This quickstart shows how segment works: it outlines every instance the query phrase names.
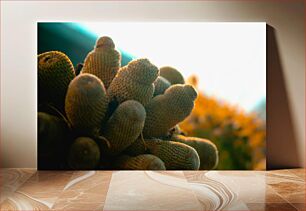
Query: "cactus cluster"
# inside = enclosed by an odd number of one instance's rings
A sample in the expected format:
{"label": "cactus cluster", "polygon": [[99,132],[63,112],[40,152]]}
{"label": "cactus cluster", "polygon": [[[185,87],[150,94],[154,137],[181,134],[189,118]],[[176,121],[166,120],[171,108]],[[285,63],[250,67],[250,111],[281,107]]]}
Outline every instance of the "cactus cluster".
{"label": "cactus cluster", "polygon": [[[170,66],[158,68],[146,58],[140,58],[130,61],[126,66],[120,67],[121,55],[115,48],[113,40],[109,37],[102,37],[97,40],[95,47],[87,56],[77,76],[69,58],[63,53],[55,51],[45,53],[38,55],[39,102],[38,124],[39,132],[38,141],[39,149],[40,169],[60,168],[65,169],[110,169],[133,170],[187,170],[210,169],[215,168],[218,162],[218,152],[216,147],[211,141],[194,137],[187,137],[179,128],[178,124],[191,114],[197,94],[193,86],[187,84],[179,71]],[[57,157],[52,165],[42,160]]]}

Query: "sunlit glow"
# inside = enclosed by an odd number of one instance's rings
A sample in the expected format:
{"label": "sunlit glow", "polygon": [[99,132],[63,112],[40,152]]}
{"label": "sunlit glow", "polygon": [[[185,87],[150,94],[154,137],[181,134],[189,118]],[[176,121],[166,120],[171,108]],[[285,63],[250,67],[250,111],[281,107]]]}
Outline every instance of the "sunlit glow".
{"label": "sunlit glow", "polygon": [[186,77],[193,75],[199,76],[199,88],[207,94],[216,96],[238,105],[247,110],[253,109],[259,101],[265,99],[266,95],[266,23],[208,23],[198,22],[148,23],[113,23],[107,23],[85,22],[81,24],[88,30],[100,36],[108,35],[112,37],[117,47],[126,51],[138,58],[143,57],[149,58],[152,62],[158,66],[170,65],[177,68]]}

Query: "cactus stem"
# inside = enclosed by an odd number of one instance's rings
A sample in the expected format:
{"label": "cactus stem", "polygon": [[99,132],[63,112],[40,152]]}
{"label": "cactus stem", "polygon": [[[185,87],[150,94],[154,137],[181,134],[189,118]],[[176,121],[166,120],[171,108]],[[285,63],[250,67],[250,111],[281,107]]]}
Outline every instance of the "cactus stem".
{"label": "cactus stem", "polygon": [[68,126],[70,129],[72,127],[71,123],[69,121],[62,113],[63,112],[61,112],[55,107],[49,103],[46,103],[45,105],[54,111],[61,116]]}
{"label": "cactus stem", "polygon": [[97,136],[96,138],[106,143],[106,144],[109,149],[111,148],[111,144],[109,140],[103,136],[99,135],[101,136]]}
{"label": "cactus stem", "polygon": [[146,152],[147,150],[148,149],[145,141],[143,136],[143,132],[141,132],[140,137],[141,140],[144,146],[145,150]]}

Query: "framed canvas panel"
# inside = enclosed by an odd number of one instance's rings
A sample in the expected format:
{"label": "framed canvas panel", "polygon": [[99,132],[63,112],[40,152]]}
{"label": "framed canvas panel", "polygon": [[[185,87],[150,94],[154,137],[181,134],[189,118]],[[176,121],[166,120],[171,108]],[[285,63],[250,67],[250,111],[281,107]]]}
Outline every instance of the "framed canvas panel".
{"label": "framed canvas panel", "polygon": [[158,170],[262,170],[266,168],[266,24],[261,22],[74,22],[37,22],[38,38],[37,67],[38,81],[38,127],[37,160],[39,169],[43,169]]}

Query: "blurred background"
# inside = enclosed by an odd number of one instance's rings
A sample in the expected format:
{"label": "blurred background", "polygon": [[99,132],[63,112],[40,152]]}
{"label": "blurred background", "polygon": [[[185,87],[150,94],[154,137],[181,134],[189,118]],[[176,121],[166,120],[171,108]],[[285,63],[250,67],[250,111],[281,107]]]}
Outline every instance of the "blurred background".
{"label": "blurred background", "polygon": [[75,66],[83,62],[88,52],[93,49],[97,37],[106,35],[112,37],[122,56],[122,67],[134,58],[146,57],[159,67],[166,65],[174,66],[182,73],[189,83],[195,86],[199,93],[193,113],[179,125],[187,135],[210,139],[217,145],[220,155],[218,169],[251,169],[262,170],[266,168],[266,23],[204,23],[198,22],[186,23],[120,23],[86,22],[70,23],[38,22],[38,53],[54,50],[62,51],[69,56]]}

